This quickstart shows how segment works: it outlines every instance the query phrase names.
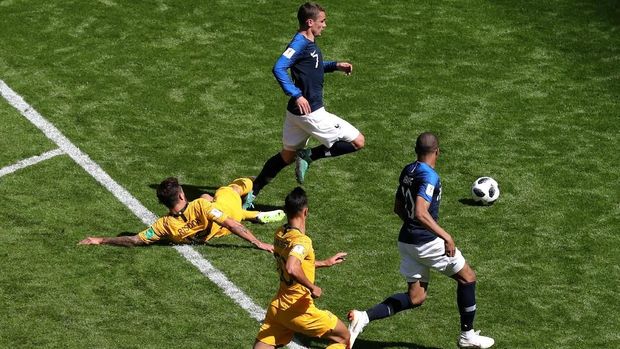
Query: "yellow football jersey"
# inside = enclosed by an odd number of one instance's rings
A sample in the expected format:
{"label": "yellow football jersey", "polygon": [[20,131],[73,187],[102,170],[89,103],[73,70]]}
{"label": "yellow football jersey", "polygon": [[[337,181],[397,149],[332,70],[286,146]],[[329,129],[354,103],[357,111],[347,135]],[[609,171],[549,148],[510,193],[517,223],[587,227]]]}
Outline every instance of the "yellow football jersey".
{"label": "yellow football jersey", "polygon": [[226,233],[231,233],[226,229],[220,226],[229,216],[221,205],[215,202],[211,202],[205,199],[200,198],[190,202],[184,210],[178,214],[169,214],[160,218],[148,228],[137,234],[141,240],[147,242],[154,242],[162,240],[166,240],[177,243],[205,242],[215,236],[221,236],[220,231],[226,231]]}
{"label": "yellow football jersey", "polygon": [[296,282],[286,271],[286,262],[289,256],[293,256],[301,261],[301,266],[304,273],[309,280],[314,284],[315,276],[315,256],[311,239],[306,235],[296,228],[285,225],[278,229],[275,235],[274,242],[274,256],[276,260],[277,268],[280,275],[280,286],[277,294],[271,304],[279,309],[284,310],[295,304],[307,303],[313,303],[310,291],[304,286]]}

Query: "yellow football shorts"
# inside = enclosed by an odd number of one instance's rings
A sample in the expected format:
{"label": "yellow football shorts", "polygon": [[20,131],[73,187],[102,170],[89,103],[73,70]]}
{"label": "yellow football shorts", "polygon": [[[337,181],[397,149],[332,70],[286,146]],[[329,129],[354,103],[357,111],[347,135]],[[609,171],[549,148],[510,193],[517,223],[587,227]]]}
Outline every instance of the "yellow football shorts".
{"label": "yellow football shorts", "polygon": [[337,326],[338,318],[329,311],[316,308],[313,303],[310,306],[301,310],[297,307],[291,307],[285,310],[280,310],[271,305],[267,310],[266,318],[261,326],[256,339],[268,345],[276,346],[288,344],[292,339],[295,333],[300,333],[310,337],[320,337]]}
{"label": "yellow football shorts", "polygon": [[[226,213],[231,218],[239,222],[248,219],[254,219],[258,215],[258,211],[247,211],[242,209],[242,205],[241,196],[246,195],[253,187],[253,181],[249,178],[239,178],[234,180],[231,184],[221,187],[215,192],[213,201],[219,209]],[[207,241],[212,238],[219,237],[231,234],[229,230],[225,228],[221,228],[215,232],[212,232],[206,239]]]}

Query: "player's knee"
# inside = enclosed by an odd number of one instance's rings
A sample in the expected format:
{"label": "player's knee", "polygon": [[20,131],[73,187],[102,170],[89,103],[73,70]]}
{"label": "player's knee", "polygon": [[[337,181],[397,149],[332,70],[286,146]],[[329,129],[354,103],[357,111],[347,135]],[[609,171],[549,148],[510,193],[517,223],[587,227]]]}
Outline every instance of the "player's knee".
{"label": "player's knee", "polygon": [[465,264],[465,267],[463,267],[463,272],[461,275],[462,280],[466,283],[476,282],[476,273],[473,268],[468,265],[470,264]]}
{"label": "player's knee", "polygon": [[365,138],[363,134],[361,132],[352,142],[353,146],[358,150],[364,147],[365,145]]}
{"label": "player's knee", "polygon": [[283,160],[286,164],[290,164],[295,161],[296,153],[296,151],[287,150],[283,149],[280,153]]}
{"label": "player's knee", "polygon": [[200,198],[205,199],[208,201],[212,202],[214,199],[211,195],[207,193],[204,193],[200,195]]}
{"label": "player's knee", "polygon": [[476,274],[474,270],[467,264],[465,264],[465,266],[457,274],[457,278],[456,278],[459,283],[469,283],[476,282],[477,280]]}
{"label": "player's knee", "polygon": [[257,339],[256,339],[254,344],[253,349],[266,349],[275,348],[275,346],[271,346],[262,342]]}

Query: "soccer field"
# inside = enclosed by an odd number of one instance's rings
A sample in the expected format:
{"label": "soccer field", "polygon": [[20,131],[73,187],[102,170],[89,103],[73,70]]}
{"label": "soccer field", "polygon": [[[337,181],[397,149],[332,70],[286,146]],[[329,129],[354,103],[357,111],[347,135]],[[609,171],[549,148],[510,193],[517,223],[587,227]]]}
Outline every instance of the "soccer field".
{"label": "soccer field", "polygon": [[[255,319],[276,292],[278,280],[273,257],[232,236],[214,240],[209,246],[193,246],[194,260],[173,247],[124,248],[76,245],[83,237],[136,233],[150,217],[167,213],[155,197],[154,187],[167,176],[178,176],[190,195],[213,191],[236,177],[257,175],[265,161],[281,148],[281,126],[287,101],[270,70],[296,30],[296,1],[62,1],[0,0],[0,86],[4,86],[0,107],[0,348],[251,348],[260,323]],[[419,132],[434,131],[440,138],[442,153],[437,166],[443,186],[440,220],[478,275],[476,329],[496,339],[496,348],[620,348],[620,76],[620,3],[616,1],[341,1],[323,1],[329,24],[318,41],[326,60],[349,60],[354,66],[353,75],[326,74],[324,96],[326,108],[351,122],[366,135],[366,148],[356,153],[312,163],[305,186],[310,198],[309,232],[319,259],[341,251],[349,252],[346,263],[317,271],[317,283],[325,292],[316,304],[344,319],[349,308],[365,309],[407,286],[398,271],[399,259],[396,243],[400,222],[391,209],[401,167],[414,159],[413,144]],[[356,341],[355,348],[455,348],[459,327],[454,281],[434,273],[424,306],[369,325]],[[293,167],[287,168],[260,193],[258,207],[281,207],[285,195],[296,186]],[[471,205],[470,184],[481,175],[497,179],[503,196],[491,207]],[[25,117],[36,111],[67,140],[60,143]],[[277,225],[248,225],[261,240],[270,242]],[[191,263],[209,263],[226,276],[229,285]],[[327,342],[299,338],[305,348],[324,348]],[[6,93],[11,90],[29,106],[21,110]]]}

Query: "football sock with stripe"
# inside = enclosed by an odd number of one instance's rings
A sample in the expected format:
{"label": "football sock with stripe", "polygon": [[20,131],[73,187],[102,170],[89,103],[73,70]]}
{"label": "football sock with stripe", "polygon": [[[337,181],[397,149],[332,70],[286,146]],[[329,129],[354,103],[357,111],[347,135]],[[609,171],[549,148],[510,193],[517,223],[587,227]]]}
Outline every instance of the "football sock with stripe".
{"label": "football sock with stripe", "polygon": [[416,307],[411,303],[408,293],[398,293],[400,294],[395,294],[389,297],[382,302],[367,310],[366,312],[370,321],[385,318],[393,315],[401,311]]}
{"label": "football sock with stripe", "polygon": [[280,153],[277,153],[269,159],[265,163],[263,168],[260,173],[254,181],[253,186],[253,194],[257,196],[262,188],[271,182],[283,168],[289,165],[285,162]]}
{"label": "football sock with stripe", "polygon": [[464,284],[458,283],[457,290],[457,303],[460,315],[461,325],[461,331],[468,331],[473,329],[473,324],[476,310],[475,289],[476,281],[471,283],[466,283]]}
{"label": "football sock with stripe", "polygon": [[329,148],[323,145],[321,145],[311,149],[311,160],[315,160],[326,157],[334,157],[354,152],[357,150],[351,142],[341,141],[337,141]]}

